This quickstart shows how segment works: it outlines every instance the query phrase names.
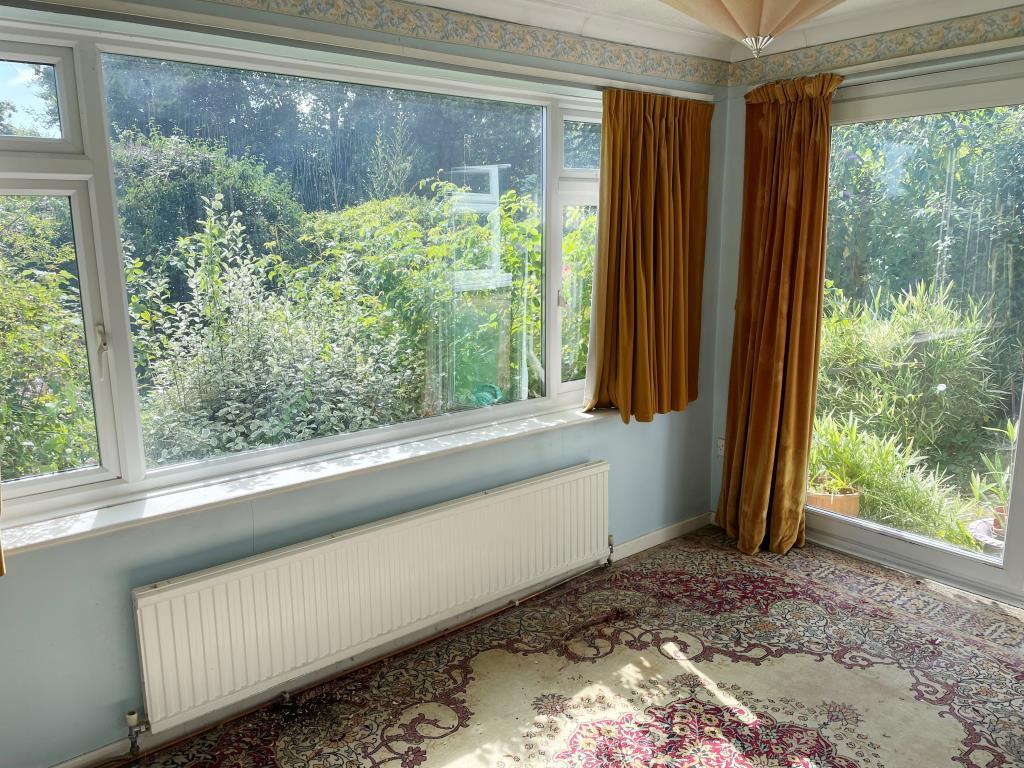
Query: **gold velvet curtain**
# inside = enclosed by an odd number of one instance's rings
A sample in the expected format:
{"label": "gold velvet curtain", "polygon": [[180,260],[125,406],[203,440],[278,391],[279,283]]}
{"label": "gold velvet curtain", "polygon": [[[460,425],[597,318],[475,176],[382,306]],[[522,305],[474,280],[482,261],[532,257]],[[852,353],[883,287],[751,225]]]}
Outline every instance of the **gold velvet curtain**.
{"label": "gold velvet curtain", "polygon": [[616,406],[627,423],[632,414],[639,421],[652,421],[654,414],[684,409],[697,395],[701,307],[707,211],[707,192],[712,104],[647,93],[607,89],[603,101],[599,235],[586,399],[586,408]]}
{"label": "gold velvet curtain", "polygon": [[747,94],[744,187],[739,279],[735,316],[722,487],[717,520],[744,553],[753,553],[766,543],[772,552],[783,553],[804,543],[804,508],[807,462],[814,416],[823,292],[831,97],[842,79],[839,75],[826,74],[760,86]]}

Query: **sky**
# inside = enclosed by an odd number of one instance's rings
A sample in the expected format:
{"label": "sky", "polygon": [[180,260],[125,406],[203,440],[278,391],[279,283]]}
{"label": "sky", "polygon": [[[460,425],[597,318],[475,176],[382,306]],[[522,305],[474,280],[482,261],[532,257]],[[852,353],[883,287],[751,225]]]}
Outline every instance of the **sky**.
{"label": "sky", "polygon": [[[46,106],[45,91],[41,90],[35,75],[34,65],[15,61],[0,60],[0,100],[12,103],[15,109],[9,119],[16,133],[25,133],[55,138],[60,136],[59,126],[47,125],[45,120],[39,119],[36,115],[44,115]],[[48,75],[53,78],[53,67],[47,67]]]}

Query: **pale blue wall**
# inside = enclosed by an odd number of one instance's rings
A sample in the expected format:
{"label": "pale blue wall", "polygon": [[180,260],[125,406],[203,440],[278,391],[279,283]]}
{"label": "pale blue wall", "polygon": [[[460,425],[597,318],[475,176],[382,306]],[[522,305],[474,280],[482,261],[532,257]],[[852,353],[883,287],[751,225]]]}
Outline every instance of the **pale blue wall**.
{"label": "pale blue wall", "polygon": [[719,247],[716,253],[717,277],[714,285],[705,280],[705,300],[715,306],[715,314],[712,320],[715,336],[709,339],[713,382],[712,389],[713,401],[711,467],[709,478],[709,495],[712,508],[716,508],[719,496],[723,461],[717,450],[717,442],[725,433],[734,315],[739,267],[739,252],[741,232],[745,114],[745,94],[748,88],[742,86],[729,89],[716,108],[716,119],[721,120],[720,129],[716,136],[723,154],[719,178],[718,199],[712,204],[721,217],[721,230],[715,235]]}
{"label": "pale blue wall", "polygon": [[700,398],[683,413],[657,417],[653,423],[624,425],[616,419],[562,429],[493,446],[238,504],[11,556],[8,574],[0,582],[0,768],[30,768],[50,765],[124,738],[123,713],[142,705],[129,592],[133,587],[225,562],[592,459],[610,461],[610,528],[619,543],[708,512],[718,483],[710,462],[720,407],[714,393],[721,390],[720,338],[722,282],[735,281],[735,269],[720,271],[721,238],[739,230],[733,214],[723,210],[723,168],[735,166],[734,145],[726,159],[726,109],[720,104],[714,117],[709,205],[709,229],[705,277]]}
{"label": "pale blue wall", "polygon": [[129,589],[133,587],[218,564],[592,459],[610,461],[611,530],[619,543],[707,511],[708,456],[704,437],[710,409],[698,403],[684,413],[662,417],[650,424],[625,426],[617,419],[563,429],[494,446],[263,499],[207,511],[12,556],[8,574],[0,582],[0,764],[6,768],[45,766],[123,738],[123,712],[142,707]]}

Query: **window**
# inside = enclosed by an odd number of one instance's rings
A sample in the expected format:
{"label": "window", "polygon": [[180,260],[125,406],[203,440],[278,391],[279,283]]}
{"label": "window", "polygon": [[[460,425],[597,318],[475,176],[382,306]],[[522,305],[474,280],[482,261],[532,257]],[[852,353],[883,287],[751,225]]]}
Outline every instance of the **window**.
{"label": "window", "polygon": [[0,81],[3,85],[0,100],[0,135],[46,138],[58,138],[62,137],[57,98],[57,84],[55,70],[52,65],[8,60],[0,60]]}
{"label": "window", "polygon": [[564,125],[564,139],[563,143],[564,165],[566,169],[598,169],[600,160],[601,128],[601,122],[573,120],[565,120]]}
{"label": "window", "polygon": [[123,248],[129,259],[128,278],[147,461],[161,465],[334,435],[543,395],[541,280],[544,109],[540,107],[147,59],[105,56],[104,69]]}
{"label": "window", "polygon": [[[0,123],[0,232],[0,415],[0,463],[7,516],[37,516],[113,503],[143,494],[373,445],[461,429],[578,403],[578,380],[585,372],[596,204],[596,168],[565,174],[562,125],[578,116],[592,138],[598,99],[564,98],[503,82],[453,84],[423,68],[375,73],[370,65],[299,61],[281,47],[277,56],[149,39],[145,57],[100,33],[48,33],[32,27],[33,44],[0,41],[0,77],[18,87],[6,90]],[[569,304],[557,312],[560,287]]]}
{"label": "window", "polygon": [[0,420],[3,424],[2,477],[12,480],[99,465],[99,452],[86,346],[78,263],[69,198],[64,197],[0,194],[0,350]]}
{"label": "window", "polygon": [[559,309],[559,355],[562,383],[580,388],[586,376],[589,342],[593,281],[597,245],[598,189],[598,167],[600,155],[601,127],[598,113],[578,105],[568,110],[561,123],[562,166],[557,185],[556,212],[559,227],[558,256],[560,264],[557,298]]}
{"label": "window", "polygon": [[1024,342],[1024,109],[1012,106],[949,112],[834,126],[832,140],[826,282],[816,420],[809,469],[808,504],[972,552],[1001,557],[1021,402]]}
{"label": "window", "polygon": [[597,205],[570,205],[563,208],[562,225],[562,263],[560,300],[562,355],[562,379],[565,383],[580,380],[586,377],[597,232]]}

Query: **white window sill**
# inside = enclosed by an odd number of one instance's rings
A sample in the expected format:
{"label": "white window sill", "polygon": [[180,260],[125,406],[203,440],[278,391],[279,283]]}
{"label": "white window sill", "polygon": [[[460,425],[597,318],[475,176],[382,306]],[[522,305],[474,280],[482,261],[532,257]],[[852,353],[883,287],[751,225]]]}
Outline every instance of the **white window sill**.
{"label": "white window sill", "polygon": [[365,449],[358,449],[319,459],[283,464],[270,469],[211,482],[166,489],[129,500],[85,511],[33,520],[14,520],[0,524],[4,554],[15,554],[44,546],[67,542],[150,522],[382,469],[390,468],[565,427],[595,422],[618,415],[614,410],[585,414],[574,408],[476,426],[462,431],[452,432]]}

